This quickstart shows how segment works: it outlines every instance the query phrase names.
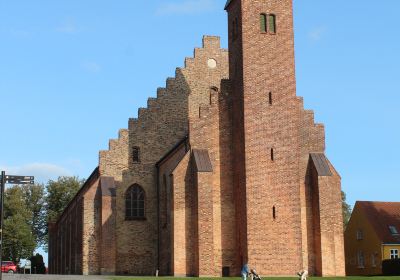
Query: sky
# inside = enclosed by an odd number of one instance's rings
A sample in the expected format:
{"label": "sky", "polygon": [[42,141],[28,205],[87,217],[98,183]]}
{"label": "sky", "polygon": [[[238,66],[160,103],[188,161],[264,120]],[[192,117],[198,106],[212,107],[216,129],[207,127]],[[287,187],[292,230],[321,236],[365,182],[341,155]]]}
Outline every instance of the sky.
{"label": "sky", "polygon": [[[224,9],[225,0],[156,0],[148,1],[126,0],[58,0],[9,0],[0,2],[0,169],[14,175],[35,175],[37,182],[46,182],[59,176],[72,175],[87,178],[98,163],[98,151],[108,149],[108,140],[117,137],[119,128],[127,128],[128,118],[137,116],[138,107],[146,107],[147,97],[155,97],[157,87],[165,87],[166,77],[173,77],[176,67],[182,67],[185,57],[192,57],[194,47],[201,47],[202,35],[221,35],[222,48],[227,48],[227,18]],[[398,19],[400,0],[373,1],[369,0],[294,0],[295,47],[297,83],[297,95],[304,97],[305,108],[314,110],[316,121],[326,124],[326,154],[342,177],[342,187],[351,206],[357,200],[400,201],[400,184],[398,178],[400,171],[400,34]]]}

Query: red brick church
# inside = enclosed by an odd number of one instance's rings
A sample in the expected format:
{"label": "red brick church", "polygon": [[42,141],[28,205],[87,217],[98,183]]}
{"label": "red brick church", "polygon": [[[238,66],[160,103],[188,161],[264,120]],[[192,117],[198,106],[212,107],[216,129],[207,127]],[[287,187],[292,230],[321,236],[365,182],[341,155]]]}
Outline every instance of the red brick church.
{"label": "red brick church", "polygon": [[229,0],[224,7],[228,13],[229,50],[221,49],[219,37],[204,36],[202,48],[196,48],[193,57],[185,59],[184,67],[176,69],[176,77],[167,79],[165,88],[157,88],[157,98],[149,98],[147,108],[139,108],[138,117],[129,120],[128,129],[120,129],[118,139],[110,140],[109,150],[100,152],[99,165],[55,224],[50,225],[49,250],[50,274],[86,274],[153,275],[158,271],[159,275],[192,276],[236,276],[245,261],[262,275],[293,275],[301,269],[307,269],[312,275],[343,276],[345,271],[340,177],[325,155],[325,139],[324,126],[314,122],[313,111],[303,109],[303,100],[296,93],[292,0]]}

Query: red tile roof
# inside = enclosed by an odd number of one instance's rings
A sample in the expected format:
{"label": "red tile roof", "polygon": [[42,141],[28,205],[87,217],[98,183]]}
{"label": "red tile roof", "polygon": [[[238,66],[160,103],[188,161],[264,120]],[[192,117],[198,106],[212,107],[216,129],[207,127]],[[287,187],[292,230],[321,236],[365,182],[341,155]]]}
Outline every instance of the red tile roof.
{"label": "red tile roof", "polygon": [[392,234],[388,226],[394,226],[397,230],[400,233],[400,202],[381,202],[361,201],[357,201],[355,207],[360,207],[363,211],[368,220],[383,243],[390,244],[400,244],[400,234],[396,235]]}

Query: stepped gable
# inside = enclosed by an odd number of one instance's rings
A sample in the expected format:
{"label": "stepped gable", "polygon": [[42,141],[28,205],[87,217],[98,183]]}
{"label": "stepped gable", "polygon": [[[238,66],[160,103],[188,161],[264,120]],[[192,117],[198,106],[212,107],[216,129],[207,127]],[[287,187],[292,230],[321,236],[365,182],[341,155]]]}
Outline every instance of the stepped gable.
{"label": "stepped gable", "polygon": [[221,89],[221,80],[228,79],[229,75],[228,66],[228,51],[225,49],[221,49],[220,44],[220,38],[216,36],[203,36],[203,47],[194,49],[194,58],[185,58],[185,64],[186,66],[182,71],[186,78],[190,89],[189,102],[189,117],[195,119],[199,114],[199,107],[203,104],[210,104],[210,95],[213,89]]}
{"label": "stepped gable", "polygon": [[[228,75],[228,50],[220,48],[220,38],[216,36],[203,36],[203,48],[195,48],[193,57],[186,57],[184,63],[184,68],[176,68],[175,77],[166,78],[166,87],[157,89],[157,97],[149,97],[147,103],[147,108],[138,108],[138,117],[129,119],[128,125],[129,137],[129,145],[126,145],[126,131],[124,131],[124,135],[115,140],[110,140],[109,147],[109,151],[100,151],[100,169],[105,176],[113,176],[116,172],[105,166],[107,162],[114,162],[115,168],[121,170],[126,170],[130,164],[127,164],[128,158],[121,160],[121,151],[127,152],[129,147],[138,146],[142,143],[148,145],[147,140],[153,137],[157,138],[159,142],[166,138],[167,143],[163,145],[170,146],[177,142],[167,135],[160,137],[164,129],[169,132],[171,126],[181,125],[180,132],[171,132],[182,137],[187,133],[187,125],[184,124],[187,118],[188,105],[193,113],[198,111],[201,106],[207,103],[209,97],[208,92],[211,87],[220,87],[220,83],[221,77],[227,79]],[[155,162],[162,154],[161,152],[149,161]],[[210,66],[215,61],[217,66]]]}
{"label": "stepped gable", "polygon": [[128,168],[128,160],[127,156],[128,152],[128,138],[129,134],[127,129],[119,129],[119,135],[117,139],[113,139],[109,140],[109,149],[106,151],[99,151],[99,171],[102,176],[109,176],[113,177],[118,181],[122,181],[122,170]]}

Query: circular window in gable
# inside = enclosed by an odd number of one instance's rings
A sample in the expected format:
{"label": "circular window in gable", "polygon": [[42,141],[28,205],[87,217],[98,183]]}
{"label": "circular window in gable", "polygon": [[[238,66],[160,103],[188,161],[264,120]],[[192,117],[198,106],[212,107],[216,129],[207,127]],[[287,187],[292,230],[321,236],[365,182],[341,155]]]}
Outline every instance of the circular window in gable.
{"label": "circular window in gable", "polygon": [[210,69],[215,69],[217,66],[217,61],[215,59],[211,58],[209,60],[208,58],[207,65]]}

